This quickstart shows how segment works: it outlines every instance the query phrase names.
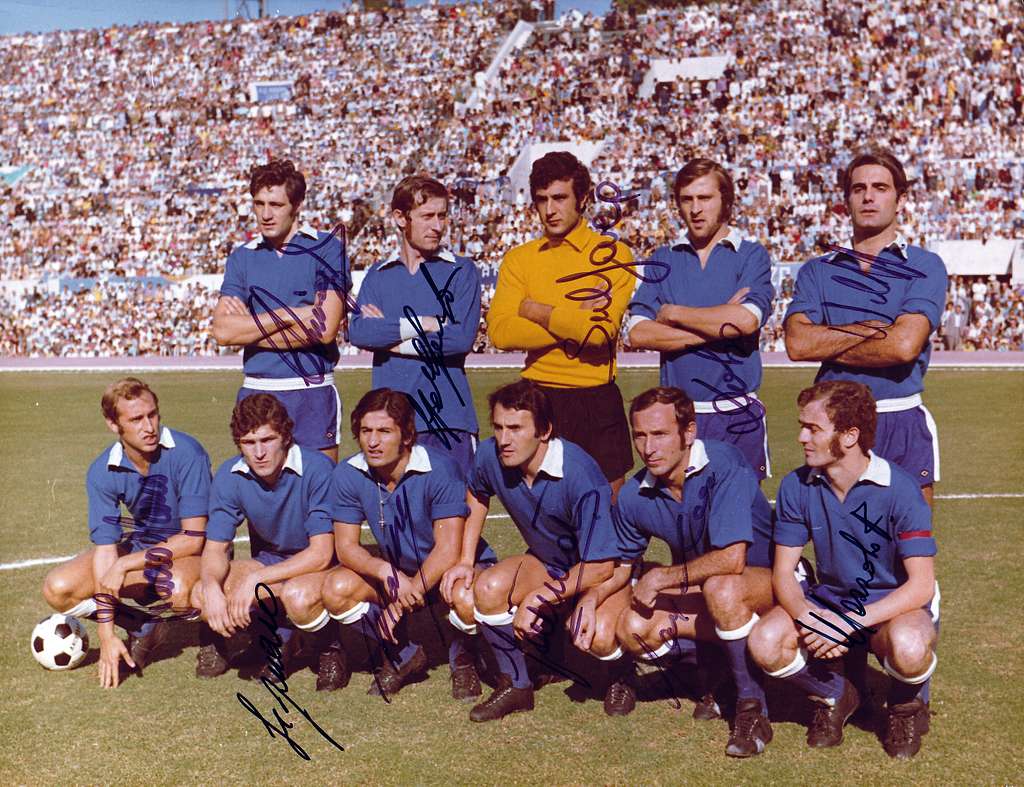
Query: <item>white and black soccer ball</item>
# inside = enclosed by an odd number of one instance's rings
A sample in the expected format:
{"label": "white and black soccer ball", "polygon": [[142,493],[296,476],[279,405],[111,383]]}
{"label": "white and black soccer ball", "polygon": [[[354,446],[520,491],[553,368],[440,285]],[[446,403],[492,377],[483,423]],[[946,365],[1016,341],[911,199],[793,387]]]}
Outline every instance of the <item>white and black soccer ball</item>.
{"label": "white and black soccer ball", "polygon": [[31,648],[32,654],[38,663],[48,670],[67,670],[76,667],[85,658],[89,645],[88,634],[85,627],[79,619],[59,613],[55,613],[41,620],[34,628],[31,639]]}

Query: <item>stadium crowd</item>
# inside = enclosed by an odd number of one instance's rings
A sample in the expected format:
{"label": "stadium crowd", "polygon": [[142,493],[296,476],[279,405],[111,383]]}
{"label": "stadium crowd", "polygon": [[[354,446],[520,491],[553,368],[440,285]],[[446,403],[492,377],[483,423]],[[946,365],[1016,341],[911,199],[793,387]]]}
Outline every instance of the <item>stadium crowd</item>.
{"label": "stadium crowd", "polygon": [[[728,162],[740,188],[734,224],[766,246],[776,262],[798,262],[816,253],[823,239],[841,241],[848,222],[836,179],[847,151],[866,138],[890,146],[906,163],[914,183],[903,216],[908,241],[1021,237],[1024,232],[1024,30],[1007,3],[864,2],[855,7],[815,0],[728,3],[600,17],[570,12],[507,56],[490,85],[478,78],[517,19],[521,3],[502,2],[370,12],[344,11],[289,18],[137,26],[7,37],[0,52],[0,95],[7,110],[0,122],[0,163],[32,167],[1,200],[8,230],[0,239],[0,279],[92,278],[102,282],[93,295],[35,295],[29,303],[4,303],[3,353],[49,354],[56,338],[63,354],[103,354],[107,345],[141,353],[216,352],[207,338],[208,318],[185,319],[175,330],[203,330],[161,347],[115,334],[148,304],[127,305],[102,289],[109,277],[160,276],[174,279],[221,272],[229,250],[254,233],[244,181],[251,166],[276,155],[291,158],[310,178],[303,218],[320,227],[346,224],[353,268],[364,268],[392,250],[385,202],[400,176],[418,170],[440,177],[457,193],[451,246],[476,258],[485,276],[485,303],[504,252],[538,233],[524,193],[511,193],[507,173],[525,144],[561,140],[602,143],[591,169],[635,196],[617,230],[640,257],[681,232],[667,184],[681,162],[697,153]],[[732,59],[721,79],[663,84],[642,98],[642,80],[654,59],[725,54]],[[996,298],[991,315],[969,310],[962,345],[981,349],[1019,346],[1019,315]],[[249,83],[294,81],[292,100],[257,101]],[[98,308],[94,327],[82,313],[65,313],[90,299],[117,305],[115,321]],[[782,346],[779,320],[772,318],[762,340],[769,348]],[[163,311],[187,314],[199,309],[188,301]],[[59,337],[57,325],[78,326]],[[468,103],[476,85],[479,104]]]}

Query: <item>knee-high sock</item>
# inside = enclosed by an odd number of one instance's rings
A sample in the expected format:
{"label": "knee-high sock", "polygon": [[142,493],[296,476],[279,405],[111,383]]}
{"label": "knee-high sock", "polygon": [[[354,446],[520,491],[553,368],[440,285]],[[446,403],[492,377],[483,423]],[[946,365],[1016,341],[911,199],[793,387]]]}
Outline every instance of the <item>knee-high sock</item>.
{"label": "knee-high sock", "polygon": [[392,630],[398,644],[391,643],[383,638],[380,629],[382,617],[389,614],[374,602],[369,602],[366,614],[358,621],[364,635],[370,641],[380,646],[395,669],[400,669],[405,666],[415,653],[418,645],[408,640],[407,629],[407,614],[403,614]]}
{"label": "knee-high sock", "polygon": [[843,681],[841,676],[830,670],[818,659],[808,659],[803,650],[798,650],[796,658],[788,665],[777,671],[766,673],[771,677],[786,680],[796,685],[812,696],[820,697],[833,702],[841,697],[843,689]]}
{"label": "knee-high sock", "polygon": [[716,632],[725,651],[737,692],[737,699],[756,699],[760,701],[762,709],[766,712],[766,697],[762,683],[764,674],[751,660],[747,650],[747,637],[760,616],[754,614],[746,624],[734,630],[723,630],[716,628]]}
{"label": "knee-high sock", "polygon": [[159,618],[151,616],[141,611],[119,604],[116,609],[114,620],[115,625],[122,627],[129,634],[136,637],[146,636],[159,623]]}
{"label": "knee-high sock", "polygon": [[514,611],[491,614],[484,614],[475,609],[474,616],[480,625],[484,638],[493,650],[499,670],[510,678],[515,688],[527,688],[532,685],[528,672],[525,656],[516,641],[513,627]]}

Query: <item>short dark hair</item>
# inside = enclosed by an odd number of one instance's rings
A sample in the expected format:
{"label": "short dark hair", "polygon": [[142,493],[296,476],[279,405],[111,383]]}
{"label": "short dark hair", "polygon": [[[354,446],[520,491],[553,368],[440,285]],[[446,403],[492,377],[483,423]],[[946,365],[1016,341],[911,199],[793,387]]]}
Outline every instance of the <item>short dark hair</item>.
{"label": "short dark hair", "polygon": [[265,392],[248,395],[237,403],[233,409],[230,426],[234,442],[238,445],[242,437],[266,425],[281,435],[284,445],[289,448],[292,443],[294,424],[285,407],[274,395]]}
{"label": "short dark hair", "polygon": [[117,423],[117,403],[122,399],[130,401],[139,398],[147,392],[151,395],[155,404],[159,406],[157,395],[146,383],[136,377],[126,377],[111,384],[106,388],[101,398],[101,409],[105,419],[113,423]]}
{"label": "short dark hair", "polygon": [[684,433],[689,424],[695,421],[695,410],[694,403],[686,393],[677,387],[654,387],[643,392],[632,400],[629,411],[629,418],[631,427],[633,416],[657,404],[668,404],[674,407],[675,416],[680,436]]}
{"label": "short dark hair", "polygon": [[362,419],[368,412],[383,411],[397,423],[403,443],[415,444],[417,434],[414,409],[410,403],[408,394],[385,387],[369,390],[357,403],[350,416],[350,425],[353,437],[358,442]]}
{"label": "short dark hair", "polygon": [[533,417],[535,428],[535,435],[542,435],[550,429],[552,438],[556,436],[554,425],[552,405],[548,396],[540,387],[530,380],[526,379],[521,379],[516,382],[508,384],[497,389],[488,396],[489,409],[492,417],[496,406],[500,404],[506,409],[529,411]]}
{"label": "short dark hair", "polygon": [[251,169],[249,191],[254,198],[261,189],[276,186],[283,185],[292,206],[297,206],[303,201],[306,191],[306,183],[303,174],[296,169],[291,161],[276,159],[264,165],[257,165]]}
{"label": "short dark hair", "polygon": [[418,175],[412,175],[402,179],[395,188],[391,201],[391,211],[398,210],[405,214],[425,203],[429,198],[444,198],[447,204],[450,200],[450,194],[448,190],[441,182],[429,177]]}
{"label": "short dark hair", "polygon": [[680,190],[700,178],[710,174],[715,175],[722,198],[722,203],[725,221],[730,220],[735,202],[735,184],[730,174],[719,162],[706,158],[696,158],[687,162],[675,176],[673,187],[673,197],[678,208]]}
{"label": "short dark hair", "polygon": [[797,397],[798,406],[802,408],[814,401],[822,401],[828,418],[837,432],[844,432],[854,428],[859,429],[858,444],[865,455],[874,447],[877,419],[876,403],[870,389],[864,384],[842,380],[830,380],[820,382],[802,390]]}
{"label": "short dark hair", "polygon": [[569,151],[555,151],[546,154],[533,163],[529,180],[530,186],[531,201],[535,201],[537,192],[548,187],[556,180],[571,180],[573,190],[577,203],[577,208],[581,209],[591,194],[592,182],[589,170]]}
{"label": "short dark hair", "polygon": [[909,190],[909,183],[904,169],[901,163],[892,152],[887,149],[877,147],[873,147],[859,151],[846,167],[843,173],[843,181],[844,199],[849,201],[853,173],[856,168],[868,165],[877,165],[886,168],[891,174],[894,186],[899,197]]}

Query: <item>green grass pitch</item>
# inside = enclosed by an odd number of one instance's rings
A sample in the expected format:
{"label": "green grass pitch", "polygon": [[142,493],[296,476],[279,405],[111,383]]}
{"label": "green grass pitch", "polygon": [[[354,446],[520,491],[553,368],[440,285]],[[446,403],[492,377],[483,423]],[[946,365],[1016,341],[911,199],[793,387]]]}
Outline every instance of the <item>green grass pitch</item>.
{"label": "green grass pitch", "polygon": [[[291,696],[346,749],[337,752],[294,712],[283,717],[295,724],[290,733],[313,757],[303,762],[279,739],[272,739],[235,698],[240,690],[268,715],[274,702],[262,686],[228,675],[203,683],[193,677],[196,628],[179,624],[166,656],[112,692],[98,688],[94,653],[84,666],[64,674],[40,669],[29,653],[29,632],[48,611],[39,589],[49,565],[0,570],[0,631],[7,646],[0,652],[3,698],[0,784],[430,784],[453,783],[643,784],[652,783],[1008,784],[1024,780],[1022,674],[1024,498],[946,498],[937,500],[938,574],[943,590],[943,626],[933,696],[933,720],[921,754],[911,763],[891,761],[869,728],[850,725],[841,748],[814,752],[805,746],[800,710],[783,708],[786,695],[771,687],[775,737],[764,755],[744,762],[725,758],[726,722],[693,722],[688,698],[677,711],[666,698],[643,702],[629,718],[606,718],[598,701],[577,702],[560,683],[537,693],[537,710],[481,726],[467,721],[468,706],[450,701],[446,666],[434,667],[428,680],[407,688],[389,705],[364,693],[371,679],[363,667],[346,690],[318,696],[310,670],[295,674],[288,682]],[[4,563],[72,554],[87,546],[84,475],[89,462],[113,439],[99,415],[98,397],[113,373],[7,373],[0,376],[0,558]],[[1020,429],[1024,373],[1017,371],[933,371],[929,374],[926,398],[941,432],[942,468],[939,496],[1024,492],[1024,430]],[[164,423],[193,434],[206,445],[216,466],[233,452],[227,425],[239,378],[236,374],[175,372],[145,374],[160,396]],[[780,478],[801,460],[796,438],[795,393],[812,379],[810,369],[770,369],[761,392],[768,408],[774,475],[764,489],[773,498]],[[521,540],[508,519],[490,520],[485,533],[503,556],[521,549]],[[482,424],[486,391],[517,376],[512,369],[471,373]],[[347,409],[369,385],[369,372],[339,374],[339,389]],[[623,371],[619,382],[627,399],[657,381],[655,370]],[[880,704],[883,680],[874,674],[875,704]],[[346,434],[342,452],[352,452],[353,440]]]}

